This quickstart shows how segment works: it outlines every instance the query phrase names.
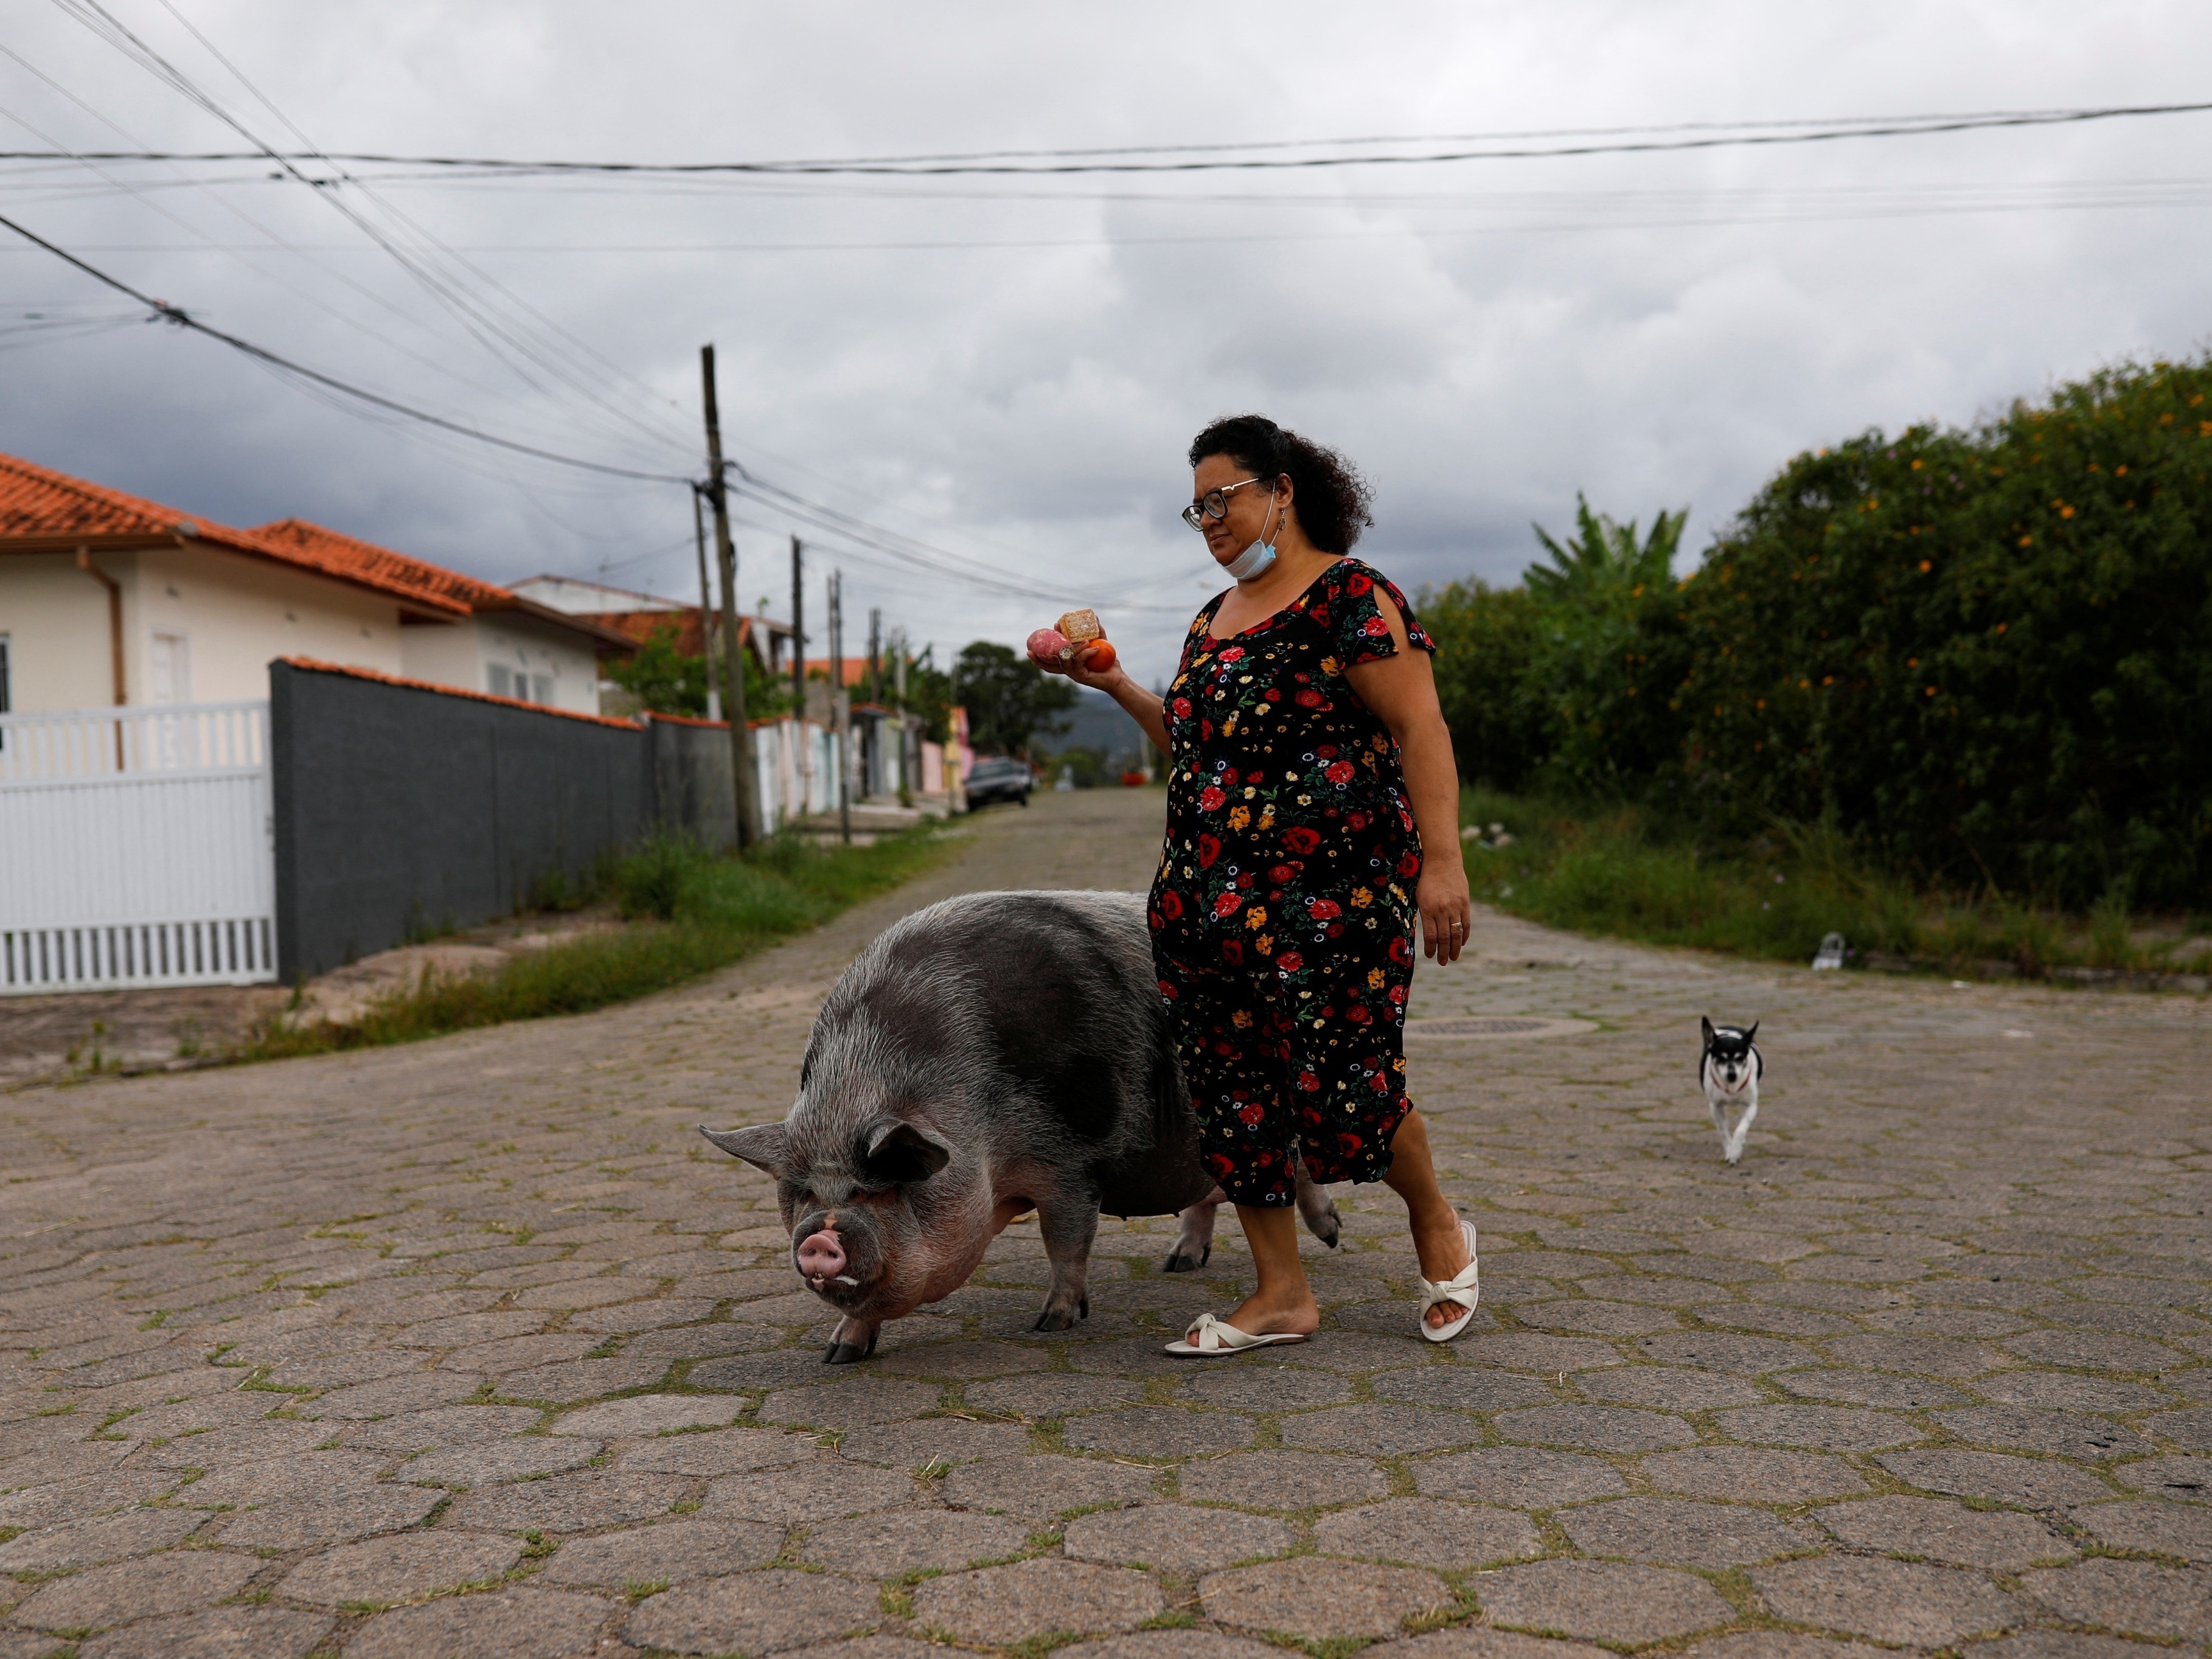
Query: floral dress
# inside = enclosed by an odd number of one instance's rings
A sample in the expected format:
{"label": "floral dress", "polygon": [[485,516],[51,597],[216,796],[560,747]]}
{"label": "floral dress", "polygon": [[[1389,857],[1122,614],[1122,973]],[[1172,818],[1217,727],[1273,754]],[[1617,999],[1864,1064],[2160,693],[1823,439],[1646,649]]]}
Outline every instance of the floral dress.
{"label": "floral dress", "polygon": [[1165,707],[1170,761],[1166,845],[1148,903],[1156,971],[1172,1013],[1206,1164],[1235,1203],[1268,1206],[1292,1202],[1296,1153],[1316,1182],[1376,1181],[1389,1167],[1391,1139],[1407,1110],[1401,1032],[1413,963],[1413,932],[1422,854],[1395,740],[1345,678],[1347,667],[1396,654],[1376,591],[1395,602],[1414,647],[1435,651],[1401,593],[1370,566],[1348,556],[1332,564],[1287,608],[1229,640],[1210,635],[1220,595],[1194,619]]}

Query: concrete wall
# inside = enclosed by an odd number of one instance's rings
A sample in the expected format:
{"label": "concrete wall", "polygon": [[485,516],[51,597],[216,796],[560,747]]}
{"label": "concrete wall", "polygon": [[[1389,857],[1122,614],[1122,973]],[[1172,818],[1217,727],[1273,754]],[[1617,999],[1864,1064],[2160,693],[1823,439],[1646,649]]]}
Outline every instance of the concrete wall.
{"label": "concrete wall", "polygon": [[513,913],[550,870],[582,876],[602,852],[636,841],[651,819],[646,732],[634,728],[277,664],[269,670],[276,832],[278,971],[283,980],[319,974],[442,925],[465,927]]}

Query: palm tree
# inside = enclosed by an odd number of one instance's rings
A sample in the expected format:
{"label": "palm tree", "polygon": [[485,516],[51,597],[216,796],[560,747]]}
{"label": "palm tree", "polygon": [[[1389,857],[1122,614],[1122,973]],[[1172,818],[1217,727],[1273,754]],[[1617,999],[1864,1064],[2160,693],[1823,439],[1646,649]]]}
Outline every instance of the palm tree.
{"label": "palm tree", "polygon": [[1649,536],[1639,544],[1636,521],[1622,525],[1606,515],[1593,513],[1581,492],[1577,493],[1578,535],[1561,545],[1539,524],[1531,526],[1553,562],[1532,564],[1524,573],[1523,582],[1532,595],[1543,602],[1568,601],[1601,605],[1613,599],[1627,596],[1633,589],[1671,580],[1671,562],[1686,523],[1686,509],[1677,513],[1659,512]]}

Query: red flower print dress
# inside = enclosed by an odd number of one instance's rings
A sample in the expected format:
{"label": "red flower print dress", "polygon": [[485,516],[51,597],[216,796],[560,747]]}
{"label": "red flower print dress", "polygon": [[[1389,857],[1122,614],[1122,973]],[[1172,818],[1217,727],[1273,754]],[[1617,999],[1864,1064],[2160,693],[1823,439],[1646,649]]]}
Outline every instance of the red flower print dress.
{"label": "red flower print dress", "polygon": [[1235,1203],[1267,1206],[1293,1201],[1295,1149],[1316,1182],[1374,1182],[1388,1170],[1391,1139],[1407,1110],[1401,1033],[1413,963],[1413,934],[1422,853],[1393,735],[1350,686],[1344,670],[1397,651],[1376,598],[1378,588],[1396,604],[1413,647],[1435,651],[1401,592],[1370,566],[1348,556],[1332,564],[1291,605],[1232,639],[1210,636],[1219,595],[1194,618],[1165,705],[1170,759],[1166,845],[1148,903],[1156,971],[1177,1028],[1180,1052],[1208,1167]]}

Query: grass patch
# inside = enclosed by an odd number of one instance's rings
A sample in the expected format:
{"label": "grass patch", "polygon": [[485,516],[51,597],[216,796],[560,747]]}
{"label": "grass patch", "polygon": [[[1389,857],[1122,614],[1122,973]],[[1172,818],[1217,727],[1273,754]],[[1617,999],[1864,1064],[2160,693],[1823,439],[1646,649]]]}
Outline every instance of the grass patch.
{"label": "grass patch", "polygon": [[1998,965],[2030,978],[2062,968],[2100,968],[2153,973],[2212,971],[2212,941],[2198,917],[2166,918],[2130,914],[2124,893],[2114,891],[2086,916],[1992,892],[1966,894],[1924,891],[1869,864],[1832,825],[1779,824],[1738,846],[1713,846],[1634,805],[1580,809],[1544,799],[1473,788],[1462,792],[1462,823],[1482,832],[1464,844],[1474,898],[1550,927],[1657,944],[1709,949],[1754,958],[1808,963],[1826,933],[1842,933],[1857,967],[1870,952],[1971,973]]}
{"label": "grass patch", "polygon": [[303,1023],[282,1013],[261,1024],[231,1057],[240,1060],[272,1060],[415,1041],[507,1022],[586,1012],[683,984],[837,915],[842,910],[907,880],[939,857],[944,842],[927,826],[863,847],[822,848],[795,836],[778,836],[740,857],[717,857],[684,837],[657,836],[616,863],[611,886],[628,925],[617,931],[589,934],[514,957],[491,975],[454,975],[427,969],[413,987],[378,1000],[354,1021]]}

